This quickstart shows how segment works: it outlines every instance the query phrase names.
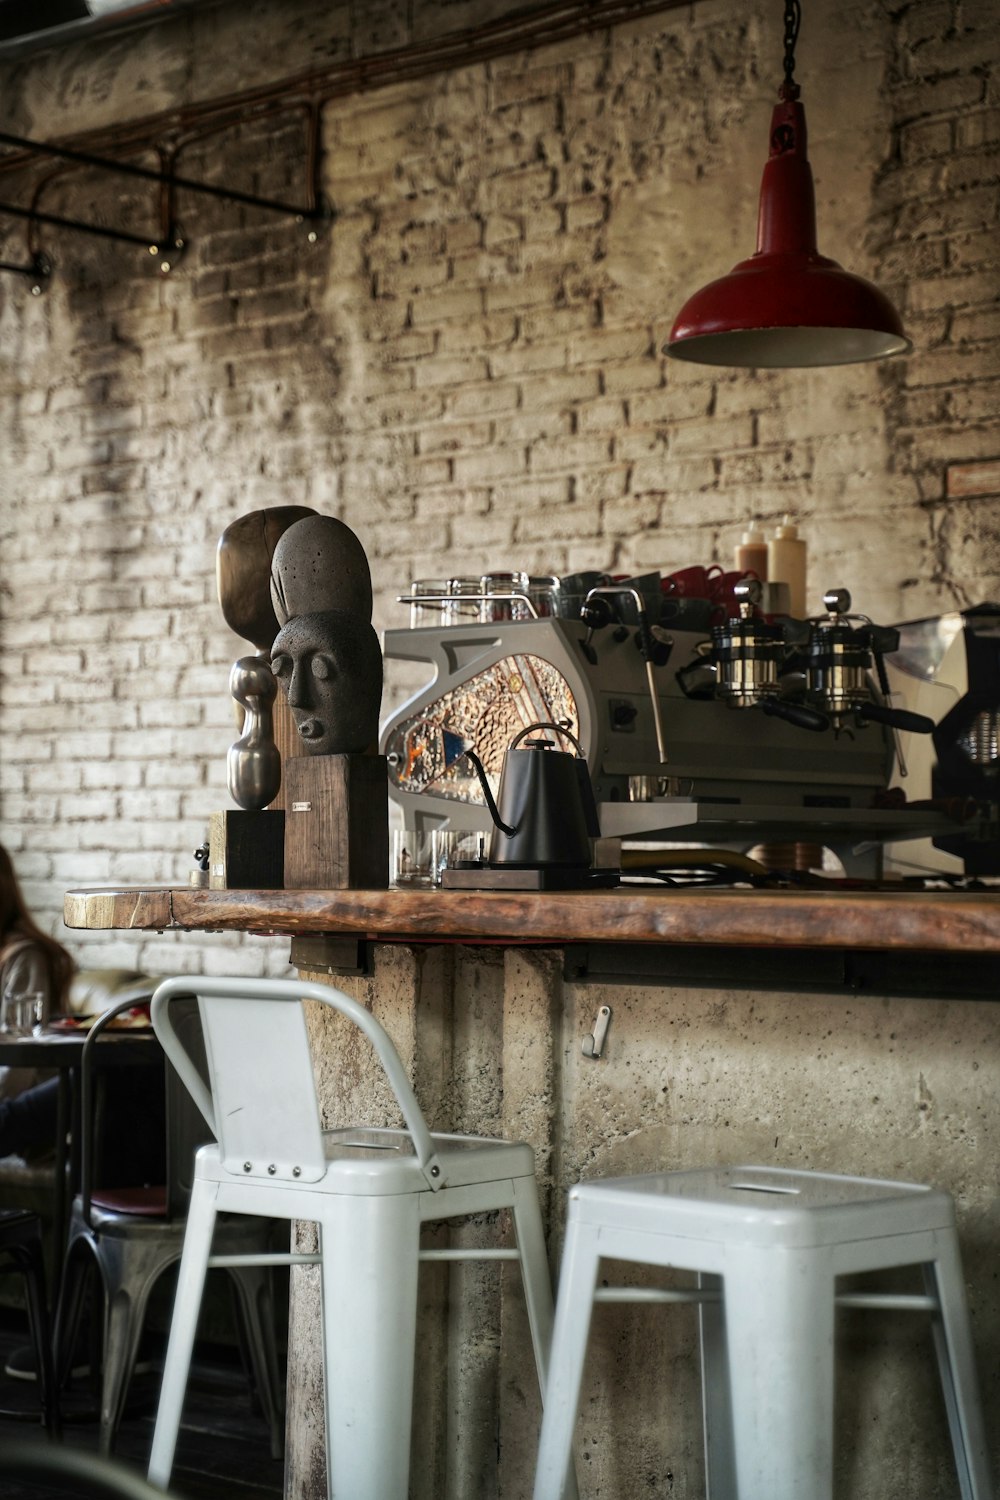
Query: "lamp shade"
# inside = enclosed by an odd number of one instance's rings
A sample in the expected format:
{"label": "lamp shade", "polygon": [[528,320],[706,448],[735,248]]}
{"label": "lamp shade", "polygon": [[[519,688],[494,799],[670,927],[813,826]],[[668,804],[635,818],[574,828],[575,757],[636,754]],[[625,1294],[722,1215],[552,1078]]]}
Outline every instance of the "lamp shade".
{"label": "lamp shade", "polygon": [[663,353],[672,357],[705,364],[763,368],[831,366],[886,357],[912,349],[894,306],[877,287],[818,253],[814,186],[808,158],[804,109],[798,100],[784,99],[773,109],[770,154],[764,169],[760,193],[756,253],[721,278],[703,287],[687,301],[675,321]]}

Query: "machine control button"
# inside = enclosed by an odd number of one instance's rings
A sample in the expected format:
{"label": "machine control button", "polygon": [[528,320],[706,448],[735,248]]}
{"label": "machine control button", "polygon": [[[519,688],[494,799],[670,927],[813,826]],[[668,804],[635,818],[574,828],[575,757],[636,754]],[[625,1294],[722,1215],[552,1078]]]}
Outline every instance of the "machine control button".
{"label": "machine control button", "polygon": [[634,732],[635,721],[638,715],[638,708],[631,700],[611,699],[609,705],[610,716],[612,729],[621,732]]}

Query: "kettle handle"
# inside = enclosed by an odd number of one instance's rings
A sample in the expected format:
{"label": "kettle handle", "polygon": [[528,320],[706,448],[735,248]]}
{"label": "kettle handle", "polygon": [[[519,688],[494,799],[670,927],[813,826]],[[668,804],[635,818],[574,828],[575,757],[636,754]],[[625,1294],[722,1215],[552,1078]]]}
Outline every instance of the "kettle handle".
{"label": "kettle handle", "polygon": [[517,830],[502,821],[481,760],[474,750],[468,748],[463,753],[473,764],[480,782],[490,814],[496,827],[509,837],[513,837]]}
{"label": "kettle handle", "polygon": [[508,751],[513,750],[518,743],[526,736],[539,729],[550,729],[564,736],[571,741],[580,759],[586,759],[580,743],[576,736],[563,726],[552,722],[538,722],[528,726],[517,734],[511,741],[508,747]]}

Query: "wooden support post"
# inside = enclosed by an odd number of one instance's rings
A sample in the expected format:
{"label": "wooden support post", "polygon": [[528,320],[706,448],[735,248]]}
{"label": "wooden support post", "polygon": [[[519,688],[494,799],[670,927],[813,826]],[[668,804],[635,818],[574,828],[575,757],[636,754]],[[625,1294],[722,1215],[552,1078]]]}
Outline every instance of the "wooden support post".
{"label": "wooden support post", "polygon": [[230,809],[211,813],[209,845],[209,888],[214,890],[237,889],[281,890],[284,884],[283,873],[285,813],[281,811]]}
{"label": "wooden support post", "polygon": [[285,762],[286,814],[285,849],[285,885],[287,889],[385,889],[388,884],[388,802],[386,757],[361,754],[337,754],[293,758]]}

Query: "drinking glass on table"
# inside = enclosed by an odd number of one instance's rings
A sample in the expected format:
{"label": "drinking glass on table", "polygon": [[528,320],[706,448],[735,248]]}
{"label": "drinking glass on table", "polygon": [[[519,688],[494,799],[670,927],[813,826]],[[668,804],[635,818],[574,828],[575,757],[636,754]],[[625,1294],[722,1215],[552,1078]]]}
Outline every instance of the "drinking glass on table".
{"label": "drinking glass on table", "polygon": [[29,1036],[41,1026],[45,997],[42,991],[20,992],[8,990],[0,1002],[0,1033],[12,1036]]}

